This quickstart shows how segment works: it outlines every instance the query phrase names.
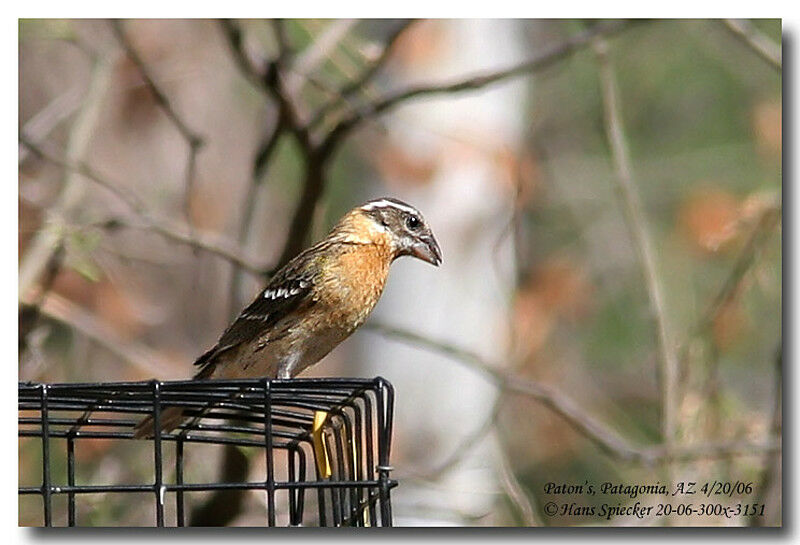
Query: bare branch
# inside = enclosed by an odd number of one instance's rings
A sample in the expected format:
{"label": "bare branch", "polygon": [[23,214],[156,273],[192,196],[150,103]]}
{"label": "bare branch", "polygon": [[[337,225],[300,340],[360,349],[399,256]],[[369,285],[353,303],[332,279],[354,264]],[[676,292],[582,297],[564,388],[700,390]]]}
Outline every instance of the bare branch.
{"label": "bare branch", "polygon": [[330,51],[336,48],[338,43],[346,33],[350,31],[358,21],[354,19],[337,19],[330,22],[327,26],[315,39],[312,44],[299,54],[292,64],[291,76],[287,78],[287,92],[293,96],[299,92],[308,75],[330,55]]}
{"label": "bare branch", "polygon": [[114,220],[123,226],[140,228],[154,231],[169,239],[218,256],[255,275],[259,275],[263,267],[250,261],[230,245],[217,240],[210,235],[194,232],[153,216],[147,211],[145,206],[132,194],[102,177],[83,162],[72,163],[61,159],[47,152],[37,145],[21,137],[21,142],[37,155],[48,161],[69,171],[83,176],[112,193],[122,202],[142,221],[142,225],[137,225],[118,219]]}
{"label": "bare branch", "polygon": [[379,323],[372,322],[364,325],[369,330],[416,348],[429,350],[446,356],[474,371],[479,373],[503,391],[521,394],[536,400],[563,418],[574,428],[610,456],[623,461],[648,465],[677,460],[753,455],[760,453],[781,451],[780,440],[768,439],[761,443],[712,443],[668,448],[664,446],[646,447],[634,447],[588,412],[578,406],[573,400],[554,388],[498,368],[475,353],[438,340],[434,340],[410,331]]}
{"label": "bare branch", "polygon": [[694,445],[684,445],[669,448],[662,446],[642,450],[640,454],[641,461],[650,464],[657,462],[681,462],[702,459],[714,459],[744,456],[756,456],[764,454],[781,452],[782,448],[780,438],[771,437],[757,443],[743,441],[739,442],[734,441],[710,443],[702,443]]}
{"label": "bare branch", "polygon": [[652,318],[655,324],[659,358],[658,374],[662,392],[662,437],[668,446],[674,442],[677,421],[676,412],[678,407],[677,392],[678,362],[675,351],[669,336],[663,292],[657,269],[655,256],[642,205],[635,186],[622,123],[614,72],[607,50],[607,44],[599,38],[594,45],[600,73],[606,132],[616,173],[614,186],[621,202],[625,219],[636,253],[647,290]]}
{"label": "bare branch", "polygon": [[[76,86],[55,98],[27,121],[20,131],[31,141],[38,143],[42,142],[49,133],[62,122],[78,110],[82,102],[83,93],[80,87]],[[21,165],[28,156],[28,149],[20,144],[18,161]]]}
{"label": "bare branch", "polygon": [[291,49],[286,33],[283,19],[271,19],[272,26],[276,41],[278,50],[278,59],[282,61],[288,58],[291,53]]}
{"label": "bare branch", "polygon": [[177,113],[166,95],[155,82],[149,69],[128,38],[123,28],[123,23],[119,20],[112,20],[112,28],[114,33],[128,57],[140,73],[146,85],[161,108],[185,140],[189,148],[185,175],[184,198],[184,211],[187,221],[191,222],[190,199],[193,189],[196,167],[196,157],[203,144],[203,138],[189,127]]}
{"label": "bare branch", "polygon": [[60,239],[56,250],[51,255],[42,274],[39,287],[27,302],[19,305],[18,317],[19,321],[18,334],[18,344],[20,356],[31,346],[28,338],[38,325],[41,314],[41,304],[51,289],[63,265],[65,255],[64,240]]}
{"label": "bare branch", "polygon": [[145,221],[143,225],[126,222],[125,220],[115,219],[121,226],[136,229],[148,230],[159,234],[165,238],[190,247],[219,257],[229,262],[240,269],[254,276],[261,277],[264,266],[256,263],[244,256],[228,242],[220,240],[219,237],[192,229],[188,229],[149,217],[140,217]]}
{"label": "bare branch", "polygon": [[121,20],[112,20],[112,28],[115,35],[125,51],[125,53],[140,73],[146,85],[153,95],[156,101],[176,128],[192,147],[197,147],[201,145],[203,141],[202,137],[191,129],[187,125],[177,113],[166,95],[155,82],[148,67],[130,42],[123,28]]}
{"label": "bare branch", "polygon": [[[245,78],[266,95],[274,100],[285,117],[286,127],[296,136],[302,147],[311,148],[307,127],[300,120],[301,116],[293,99],[289,94],[284,83],[283,65],[285,61],[282,55],[271,62],[267,63],[263,69],[255,67],[246,52],[242,33],[237,24],[230,20],[222,19],[220,23],[237,65]],[[275,23],[277,28],[283,28],[279,23]]]}
{"label": "bare branch", "polygon": [[369,64],[360,76],[341,89],[341,94],[342,98],[346,99],[355,93],[364,90],[373,78],[384,65],[393,51],[401,36],[411,27],[415,20],[411,19],[402,21],[392,31],[387,38],[386,42],[379,56]]}
{"label": "bare branch", "polygon": [[[415,87],[373,102],[368,108],[340,121],[319,143],[310,141],[309,126],[297,127],[297,115],[291,116],[290,124],[301,145],[301,149],[306,155],[306,171],[301,196],[291,222],[286,244],[277,265],[282,265],[302,249],[315,208],[324,190],[328,163],[336,150],[350,130],[369,117],[380,114],[409,99],[426,95],[455,93],[461,91],[480,89],[491,84],[545,68],[579,50],[586,47],[594,36],[612,34],[630,26],[629,21],[598,25],[573,37],[533,59],[506,70],[476,76],[449,84]],[[276,99],[291,104],[284,92],[276,92]],[[274,71],[280,76],[277,66]],[[266,80],[272,79],[267,75]]]}
{"label": "bare branch", "polygon": [[360,75],[342,88],[335,99],[322,107],[313,115],[308,127],[315,127],[331,113],[342,102],[348,103],[356,93],[362,91],[367,88],[373,78],[385,64],[399,39],[405,32],[416,20],[405,20],[400,23],[391,33],[388,37],[384,46],[380,54],[374,61],[370,62]]}
{"label": "bare branch", "polygon": [[276,269],[286,263],[303,249],[312,221],[314,211],[324,191],[327,171],[327,164],[329,157],[312,151],[306,162],[306,171],[300,198],[291,221],[287,238],[280,256],[272,270]]}
{"label": "bare branch", "polygon": [[[311,140],[308,128],[301,120],[293,99],[288,93],[283,77],[283,62],[281,58],[269,63],[264,74],[259,76],[248,60],[243,48],[241,32],[232,21],[223,20],[221,24],[238,64],[249,79],[275,101],[278,107],[279,128],[293,135],[297,141],[303,155],[306,170],[298,203],[290,224],[289,231],[282,252],[274,267],[269,270],[273,271],[285,263],[302,249],[309,229],[314,209],[323,192],[325,175],[330,150],[320,150]],[[266,162],[266,158],[277,141],[273,142],[266,141],[258,154],[259,163],[255,166],[262,169]],[[279,135],[274,133],[276,140]]]}
{"label": "bare branch", "polygon": [[502,449],[500,449],[499,458],[500,481],[508,497],[518,510],[523,520],[524,526],[531,527],[541,526],[541,524],[537,519],[533,506],[530,499],[514,473],[507,455]]}
{"label": "bare branch", "polygon": [[50,293],[40,305],[40,309],[43,315],[65,324],[106,348],[122,360],[148,375],[163,377],[164,373],[172,367],[159,354],[142,345],[124,340],[120,335],[89,311],[58,295]]}
{"label": "bare branch", "polygon": [[[289,236],[277,264],[279,267],[302,249],[315,208],[324,190],[328,163],[338,147],[350,131],[366,119],[381,114],[410,99],[426,95],[447,94],[480,89],[494,83],[541,70],[589,45],[595,36],[612,34],[620,31],[633,23],[624,21],[615,23],[599,24],[584,32],[578,34],[535,58],[505,70],[479,75],[451,83],[414,87],[376,100],[367,107],[339,121],[329,133],[318,143],[312,142],[309,133],[310,127],[297,128],[297,115],[290,121],[306,155],[306,174],[300,199],[290,225]],[[278,93],[278,99],[286,101],[285,95]]]}
{"label": "bare branch", "polygon": [[495,425],[499,416],[502,403],[502,398],[498,398],[493,407],[490,413],[483,423],[470,433],[464,436],[462,439],[445,459],[431,469],[425,471],[424,475],[418,475],[418,477],[429,480],[439,478],[461,462],[481,441],[492,429]]}
{"label": "bare branch", "polygon": [[754,264],[762,247],[772,234],[781,216],[781,208],[778,204],[769,207],[763,212],[735,263],[727,279],[708,307],[688,335],[689,339],[702,334],[711,326],[723,307],[729,303],[735,295],[744,277]]}
{"label": "bare branch", "polygon": [[618,22],[598,24],[573,36],[531,59],[508,69],[480,74],[450,82],[416,86],[397,92],[388,94],[372,102],[362,109],[339,121],[326,138],[327,145],[335,145],[337,141],[366,119],[380,115],[409,100],[421,97],[478,90],[493,84],[540,71],[573,54],[589,46],[595,37],[612,35],[629,27],[633,21],[618,21]]}
{"label": "bare branch", "polygon": [[781,47],[756,28],[749,20],[725,19],[723,21],[726,29],[772,66],[780,72],[782,69],[782,54]]}
{"label": "bare branch", "polygon": [[627,445],[612,431],[599,422],[589,413],[581,409],[570,399],[549,387],[497,368],[473,352],[445,343],[433,340],[409,331],[382,324],[373,323],[365,324],[368,329],[415,347],[420,347],[435,351],[451,358],[481,374],[501,389],[525,395],[536,399],[561,416],[606,452],[620,458],[631,459],[636,458],[636,451]]}
{"label": "bare branch", "polygon": [[229,19],[221,19],[219,22],[234,58],[236,64],[244,78],[248,80],[255,88],[268,95],[263,83],[264,71],[254,66],[252,61],[246,51],[242,32],[238,25]]}
{"label": "bare branch", "polygon": [[757,261],[759,254],[765,243],[770,237],[781,216],[782,208],[778,203],[767,207],[762,213],[736,261],[729,275],[717,294],[697,321],[688,331],[679,351],[679,389],[683,390],[688,374],[688,363],[689,353],[693,340],[705,334],[713,324],[721,311],[735,296],[744,278]]}
{"label": "bare branch", "polygon": [[[39,231],[20,261],[19,278],[19,294],[24,296],[41,275],[52,255],[60,245],[62,233],[59,225],[72,216],[83,198],[85,191],[85,182],[71,170],[64,173],[64,180],[57,199],[50,211],[51,219],[57,223],[49,228],[47,226]],[[84,156],[89,144],[101,103],[109,84],[112,62],[111,56],[97,57],[93,66],[88,90],[84,98],[78,115],[70,128],[66,153],[69,161],[78,161]],[[24,134],[20,134],[21,140],[32,149],[36,145],[29,142]]]}
{"label": "bare branch", "polygon": [[[258,191],[261,186],[264,172],[271,156],[285,130],[286,119],[279,110],[278,116],[272,129],[262,141],[254,161],[252,177],[248,186],[242,206],[242,212],[239,225],[238,240],[240,247],[245,248],[252,230],[252,223],[256,205]],[[235,271],[229,286],[228,297],[229,315],[233,316],[240,308],[239,294],[243,279],[242,271]]]}

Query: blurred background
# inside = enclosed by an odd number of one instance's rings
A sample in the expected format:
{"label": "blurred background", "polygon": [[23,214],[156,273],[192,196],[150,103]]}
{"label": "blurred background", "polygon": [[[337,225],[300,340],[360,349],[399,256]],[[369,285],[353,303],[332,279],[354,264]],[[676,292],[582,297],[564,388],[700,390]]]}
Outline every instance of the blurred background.
{"label": "blurred background", "polygon": [[[371,197],[394,196],[419,207],[438,237],[445,259],[439,270],[413,259],[396,262],[382,300],[365,326],[303,376],[384,376],[397,388],[393,504],[396,525],[780,525],[781,492],[781,21],[309,20],[21,20],[19,26],[19,379],[51,383],[189,378],[193,359],[205,351],[278,266],[323,235],[344,212]],[[709,499],[726,506],[745,502],[765,505],[762,515],[592,518],[543,508],[548,502],[631,506],[640,498],[547,494],[546,483],[664,484],[681,480],[753,482],[753,494]],[[148,446],[97,442],[77,454],[83,482],[125,482],[148,468]],[[80,506],[79,517],[96,525],[151,524],[151,508],[100,496]],[[250,491],[214,524],[263,525],[264,499]],[[35,443],[19,441],[20,484],[36,484],[41,463]],[[231,454],[219,450],[193,470],[199,478],[219,476]],[[40,525],[39,500],[20,498],[20,525]],[[263,472],[263,460],[238,460],[239,472]],[[210,492],[190,500],[196,513],[213,499]]]}

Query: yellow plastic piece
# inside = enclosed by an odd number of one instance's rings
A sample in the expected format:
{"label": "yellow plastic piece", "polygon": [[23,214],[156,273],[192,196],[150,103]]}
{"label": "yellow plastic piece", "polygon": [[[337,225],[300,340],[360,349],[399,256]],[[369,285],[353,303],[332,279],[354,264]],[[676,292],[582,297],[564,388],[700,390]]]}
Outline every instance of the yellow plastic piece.
{"label": "yellow plastic piece", "polygon": [[313,444],[315,453],[315,459],[319,475],[323,478],[329,478],[332,473],[327,449],[325,443],[325,439],[323,429],[328,417],[328,413],[324,411],[315,411],[312,433]]}

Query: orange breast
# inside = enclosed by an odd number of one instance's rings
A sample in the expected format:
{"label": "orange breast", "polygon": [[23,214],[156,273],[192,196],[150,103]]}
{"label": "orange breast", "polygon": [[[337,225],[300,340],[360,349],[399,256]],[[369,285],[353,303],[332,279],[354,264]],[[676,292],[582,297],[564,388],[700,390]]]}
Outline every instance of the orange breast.
{"label": "orange breast", "polygon": [[329,319],[340,327],[352,331],[363,323],[379,299],[385,284],[391,262],[391,250],[384,244],[359,244],[347,248],[344,252],[332,259],[326,268],[321,284],[320,299],[327,307]]}

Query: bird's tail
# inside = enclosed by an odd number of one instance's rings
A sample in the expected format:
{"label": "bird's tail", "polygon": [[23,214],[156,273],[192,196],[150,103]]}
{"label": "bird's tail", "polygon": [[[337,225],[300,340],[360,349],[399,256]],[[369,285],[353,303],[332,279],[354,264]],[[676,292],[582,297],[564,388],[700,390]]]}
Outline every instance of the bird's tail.
{"label": "bird's tail", "polygon": [[[184,408],[180,407],[168,407],[161,411],[160,417],[161,431],[164,433],[168,433],[175,429],[187,418],[184,414]],[[211,378],[216,366],[217,360],[216,358],[221,352],[215,347],[202,355],[194,364],[200,366],[200,370],[194,376],[193,380],[205,380]],[[148,416],[135,426],[134,431],[134,439],[151,438],[154,433],[154,425],[152,416]]]}
{"label": "bird's tail", "polygon": [[[161,412],[159,420],[162,433],[168,433],[175,429],[185,420],[184,407],[167,407]],[[155,429],[153,416],[148,416],[137,424],[134,429],[134,438],[137,439],[149,438],[153,436]]]}

